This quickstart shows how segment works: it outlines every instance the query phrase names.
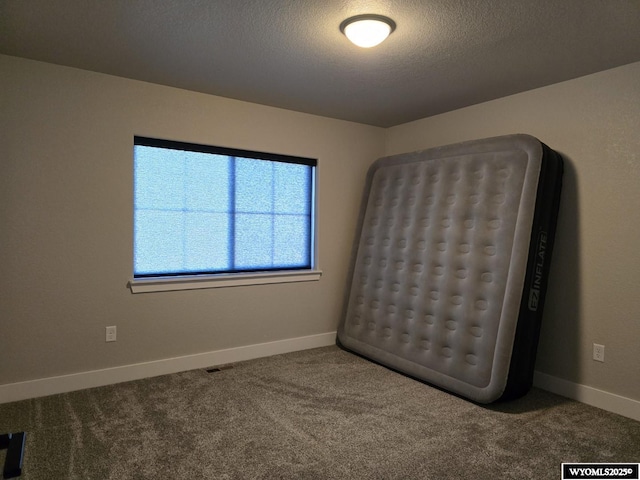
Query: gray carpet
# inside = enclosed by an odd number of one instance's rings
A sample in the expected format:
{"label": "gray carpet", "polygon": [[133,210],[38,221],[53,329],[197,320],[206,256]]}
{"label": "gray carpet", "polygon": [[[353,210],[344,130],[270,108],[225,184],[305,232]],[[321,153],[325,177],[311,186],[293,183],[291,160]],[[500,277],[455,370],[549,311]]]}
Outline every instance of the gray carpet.
{"label": "gray carpet", "polygon": [[561,462],[640,462],[640,423],[536,389],[520,400],[486,408],[474,404],[391,371],[334,347],[327,347],[241,363],[213,374],[199,370],[43,398],[0,405],[0,432],[27,431],[23,479],[360,479],[559,479]]}

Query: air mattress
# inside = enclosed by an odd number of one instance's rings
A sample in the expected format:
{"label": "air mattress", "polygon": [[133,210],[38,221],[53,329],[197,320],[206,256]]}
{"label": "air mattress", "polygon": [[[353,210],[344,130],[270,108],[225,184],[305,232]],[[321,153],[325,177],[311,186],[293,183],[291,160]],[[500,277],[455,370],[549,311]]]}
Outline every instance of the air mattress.
{"label": "air mattress", "polygon": [[338,345],[386,366],[479,403],[520,397],[531,387],[561,191],[563,161],[560,155],[533,137],[526,135],[511,135],[473,141],[379,159],[371,167],[367,175],[344,311],[338,330]]}

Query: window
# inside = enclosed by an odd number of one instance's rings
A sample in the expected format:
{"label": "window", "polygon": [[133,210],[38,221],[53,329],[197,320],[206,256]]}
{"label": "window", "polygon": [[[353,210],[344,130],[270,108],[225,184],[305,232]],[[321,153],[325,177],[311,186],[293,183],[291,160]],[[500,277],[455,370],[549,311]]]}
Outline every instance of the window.
{"label": "window", "polygon": [[134,279],[170,279],[240,273],[308,272],[314,268],[314,234],[315,176],[316,160],[296,157],[223,148],[139,137],[134,137]]}

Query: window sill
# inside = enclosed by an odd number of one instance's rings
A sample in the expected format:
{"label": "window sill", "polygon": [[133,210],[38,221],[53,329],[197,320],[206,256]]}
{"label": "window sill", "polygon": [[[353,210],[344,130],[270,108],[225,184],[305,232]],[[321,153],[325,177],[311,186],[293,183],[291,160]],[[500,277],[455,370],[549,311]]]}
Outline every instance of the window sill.
{"label": "window sill", "polygon": [[130,280],[128,286],[133,294],[170,291],[214,288],[284,283],[318,281],[323,273],[319,270],[305,270],[301,271],[287,271],[260,273],[234,274],[226,274],[206,276],[190,276],[167,278],[150,278]]}

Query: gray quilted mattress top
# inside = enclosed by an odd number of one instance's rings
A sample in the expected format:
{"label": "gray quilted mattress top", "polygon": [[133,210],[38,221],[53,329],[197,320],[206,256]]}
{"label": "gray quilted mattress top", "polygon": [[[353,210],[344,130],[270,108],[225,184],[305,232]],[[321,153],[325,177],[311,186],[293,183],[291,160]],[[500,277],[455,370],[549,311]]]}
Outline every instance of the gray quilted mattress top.
{"label": "gray quilted mattress top", "polygon": [[527,135],[513,135],[454,145],[380,159],[372,165],[367,178],[348,297],[338,336],[344,346],[381,363],[479,402],[486,403],[497,399],[505,388],[523,288],[541,161],[541,142]]}

